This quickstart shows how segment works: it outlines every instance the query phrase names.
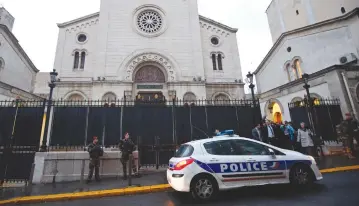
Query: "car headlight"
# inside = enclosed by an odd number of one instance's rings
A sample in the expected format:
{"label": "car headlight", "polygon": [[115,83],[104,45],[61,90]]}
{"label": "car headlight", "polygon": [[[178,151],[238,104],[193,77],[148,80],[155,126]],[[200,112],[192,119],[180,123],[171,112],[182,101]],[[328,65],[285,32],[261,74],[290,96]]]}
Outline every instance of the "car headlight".
{"label": "car headlight", "polygon": [[308,156],[312,163],[312,164],[316,165],[317,164],[315,158],[311,156]]}

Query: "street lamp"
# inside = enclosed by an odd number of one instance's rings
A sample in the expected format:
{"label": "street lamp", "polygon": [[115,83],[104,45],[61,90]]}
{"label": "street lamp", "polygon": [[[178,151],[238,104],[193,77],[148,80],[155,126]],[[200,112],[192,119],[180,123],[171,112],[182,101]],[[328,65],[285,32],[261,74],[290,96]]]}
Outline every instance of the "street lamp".
{"label": "street lamp", "polygon": [[304,83],[303,89],[304,87],[306,91],[306,97],[307,95],[306,102],[307,100],[306,104],[309,110],[308,115],[311,126],[312,132],[313,130],[314,135],[316,135],[316,133],[313,118],[313,102],[310,95],[310,91],[309,90],[311,86],[308,84],[310,76],[310,75],[305,73],[302,75],[302,79]]}
{"label": "street lamp", "polygon": [[254,76],[251,72],[248,72],[247,76],[246,74],[247,78],[247,83],[249,83],[249,87],[251,90],[253,105],[254,107],[256,104],[254,91],[255,85],[253,84],[253,80]]}
{"label": "street lamp", "polygon": [[53,89],[54,89],[56,85],[55,82],[57,81],[56,76],[57,78],[58,74],[54,68],[52,72],[50,72],[50,81],[48,85],[50,88],[50,93],[48,99],[46,115],[45,128],[43,136],[42,144],[40,150],[40,152],[46,152],[47,150],[47,137],[49,126],[49,121],[51,112],[52,101]]}
{"label": "street lamp", "polygon": [[256,103],[254,91],[255,85],[254,86],[253,81],[254,75],[250,72],[248,72],[247,76],[246,74],[247,79],[247,83],[249,83],[249,87],[251,90],[253,106],[254,110],[253,108],[253,126],[255,126],[257,124],[256,119],[257,119],[256,117],[256,113],[255,111],[256,107]]}

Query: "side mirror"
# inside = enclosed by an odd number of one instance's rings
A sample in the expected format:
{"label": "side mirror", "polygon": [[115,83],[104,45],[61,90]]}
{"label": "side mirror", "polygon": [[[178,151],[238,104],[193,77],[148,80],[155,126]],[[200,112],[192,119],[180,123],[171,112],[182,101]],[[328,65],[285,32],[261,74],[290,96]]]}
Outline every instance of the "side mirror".
{"label": "side mirror", "polygon": [[268,148],[269,153],[274,159],[276,155],[275,154],[274,150],[270,148]]}

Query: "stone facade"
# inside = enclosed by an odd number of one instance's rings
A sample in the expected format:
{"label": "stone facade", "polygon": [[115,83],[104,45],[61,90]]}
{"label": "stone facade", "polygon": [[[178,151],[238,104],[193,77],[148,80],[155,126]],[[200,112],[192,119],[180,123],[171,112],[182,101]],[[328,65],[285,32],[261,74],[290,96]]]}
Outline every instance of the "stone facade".
{"label": "stone facade", "polygon": [[266,12],[271,33],[273,41],[274,42],[278,41],[277,40],[283,33],[297,29],[320,22],[332,19],[338,17],[351,11],[357,7],[359,7],[359,1],[355,0],[287,0],[272,0],[271,3],[267,9]]}
{"label": "stone facade", "polygon": [[32,94],[34,90],[35,84],[36,74],[39,72],[30,59],[20,45],[18,41],[11,31],[12,27],[14,23],[14,19],[9,12],[5,10],[2,6],[0,9],[0,100],[12,100],[17,98],[24,99],[38,99],[39,97]]}
{"label": "stone facade", "polygon": [[[141,0],[130,1],[102,0],[100,12],[58,25],[60,29],[55,60],[55,68],[58,72],[60,80],[57,84],[54,94],[55,98],[71,99],[73,95],[92,100],[102,99],[108,93],[114,94],[118,100],[125,95],[134,98],[141,92],[155,92],[162,93],[167,100],[175,96],[181,99],[188,93],[194,94],[197,99],[213,98],[213,95],[218,94],[226,95],[228,99],[243,99],[244,91],[236,34],[238,30],[198,15],[197,0],[175,0],[171,1],[161,0],[155,0],[147,1],[145,5]],[[36,91],[45,91],[44,85],[41,81],[42,77],[40,72],[36,86]]]}
{"label": "stone facade", "polygon": [[359,39],[355,37],[359,35],[359,7],[338,17],[326,20],[293,30],[282,33],[255,72],[258,91],[260,95],[262,114],[267,115],[271,120],[273,117],[272,105],[276,105],[276,111],[282,114],[282,120],[291,120],[288,107],[288,103],[303,99],[306,92],[303,87],[302,74],[306,73],[311,76],[309,83],[311,86],[310,91],[315,98],[336,98],[340,99],[342,112],[353,112],[353,105],[349,100],[344,82],[344,79],[351,78],[351,74],[346,73],[344,78],[339,70],[343,70],[342,66],[357,65],[359,56]]}

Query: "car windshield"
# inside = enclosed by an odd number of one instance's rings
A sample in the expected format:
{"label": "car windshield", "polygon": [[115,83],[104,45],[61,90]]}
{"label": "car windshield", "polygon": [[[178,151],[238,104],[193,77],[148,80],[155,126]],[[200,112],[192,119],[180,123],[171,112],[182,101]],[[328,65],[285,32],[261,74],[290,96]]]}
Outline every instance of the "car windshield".
{"label": "car windshield", "polygon": [[187,157],[191,156],[194,150],[194,149],[191,145],[185,144],[183,145],[181,145],[176,152],[174,157]]}

